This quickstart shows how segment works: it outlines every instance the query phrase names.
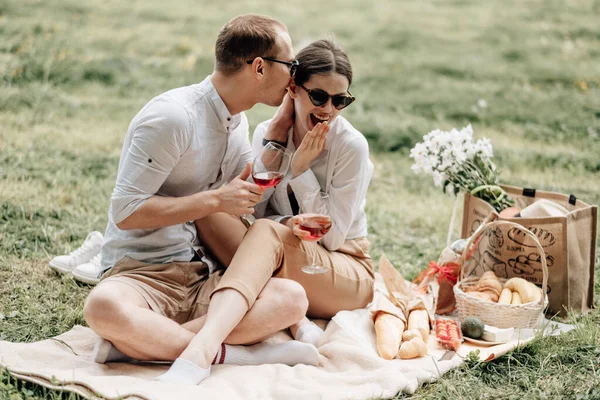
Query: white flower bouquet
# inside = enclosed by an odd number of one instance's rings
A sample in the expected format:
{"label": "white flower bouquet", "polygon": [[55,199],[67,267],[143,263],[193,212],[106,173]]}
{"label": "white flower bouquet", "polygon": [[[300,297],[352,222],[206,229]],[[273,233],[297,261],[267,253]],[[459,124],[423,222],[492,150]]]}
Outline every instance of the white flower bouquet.
{"label": "white flower bouquet", "polygon": [[461,191],[465,191],[488,202],[499,212],[513,204],[513,202],[499,185],[496,167],[491,160],[493,153],[491,141],[485,138],[473,141],[473,131],[471,125],[459,130],[453,129],[449,131],[434,130],[424,136],[423,142],[418,143],[410,150],[410,156],[415,162],[411,168],[416,173],[424,173],[432,176],[435,185],[441,187],[445,193],[450,188],[455,195]]}

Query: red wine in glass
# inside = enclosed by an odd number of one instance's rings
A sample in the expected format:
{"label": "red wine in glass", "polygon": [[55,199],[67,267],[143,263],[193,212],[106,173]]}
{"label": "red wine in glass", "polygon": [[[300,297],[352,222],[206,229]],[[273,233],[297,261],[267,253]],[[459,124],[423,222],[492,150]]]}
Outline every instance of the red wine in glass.
{"label": "red wine in glass", "polygon": [[253,175],[253,179],[256,184],[264,188],[270,188],[275,186],[284,178],[284,174],[280,172],[258,172]]}
{"label": "red wine in glass", "polygon": [[254,159],[252,167],[252,176],[255,184],[265,189],[274,187],[282,181],[289,168],[291,159],[293,154],[283,146],[273,142],[269,142],[263,147],[258,155]]}
{"label": "red wine in glass", "polygon": [[304,220],[300,225],[300,229],[301,229],[310,233],[310,236],[307,237],[306,240],[319,240],[323,236],[329,231],[331,227],[331,223],[322,224],[317,221],[311,220]]}

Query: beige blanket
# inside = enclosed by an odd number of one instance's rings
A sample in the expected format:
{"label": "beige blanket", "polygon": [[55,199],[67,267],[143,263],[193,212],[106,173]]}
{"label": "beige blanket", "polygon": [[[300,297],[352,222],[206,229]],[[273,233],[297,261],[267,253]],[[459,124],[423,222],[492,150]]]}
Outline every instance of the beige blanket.
{"label": "beige blanket", "polygon": [[[17,377],[50,388],[57,388],[78,393],[88,398],[102,397],[113,399],[117,397],[151,399],[193,399],[212,398],[241,399],[346,399],[389,398],[400,392],[413,393],[425,382],[432,382],[451,369],[457,367],[469,351],[478,348],[464,343],[458,354],[446,361],[438,361],[445,352],[437,348],[434,337],[429,341],[429,355],[419,359],[386,361],[377,356],[373,324],[369,310],[341,311],[328,325],[324,336],[318,347],[322,357],[320,367],[299,365],[294,367],[282,365],[236,366],[219,365],[213,367],[211,376],[198,386],[187,386],[158,382],[152,380],[168,368],[162,365],[140,365],[116,363],[104,365],[95,364],[89,358],[96,336],[90,329],[79,326],[55,338],[30,344],[0,341],[0,364]],[[533,330],[522,330],[507,344],[486,348],[479,348],[481,359],[494,358],[533,338]],[[290,339],[281,333],[275,340]]]}

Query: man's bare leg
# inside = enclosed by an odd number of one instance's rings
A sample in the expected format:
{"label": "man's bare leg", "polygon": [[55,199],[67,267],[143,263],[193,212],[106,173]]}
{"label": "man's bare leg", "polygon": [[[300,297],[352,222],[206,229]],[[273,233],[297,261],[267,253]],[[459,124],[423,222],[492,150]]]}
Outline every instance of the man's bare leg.
{"label": "man's bare leg", "polygon": [[242,222],[239,217],[224,213],[214,213],[194,222],[195,224],[200,241],[209,252],[225,267],[229,266],[234,255],[248,230],[248,229]]}
{"label": "man's bare leg", "polygon": [[[121,351],[128,356],[141,360],[173,360],[182,352],[194,336],[175,322],[163,316],[152,311],[146,301],[137,290],[123,282],[110,281],[105,282],[94,288],[86,300],[84,307],[84,316],[89,326],[101,337],[111,342]],[[168,341],[163,340],[168,337]]]}
{"label": "man's bare leg", "polygon": [[[184,327],[169,319],[152,311],[142,296],[134,289],[128,285],[120,282],[106,282],[93,290],[86,302],[84,314],[89,325],[103,338],[113,343],[116,348],[129,357],[141,360],[175,360],[187,347],[195,335],[190,326],[200,330],[206,317],[185,323]],[[266,285],[252,308],[224,342],[232,344],[242,344],[255,343],[296,322],[306,313],[307,301],[302,287],[294,281],[274,278]]]}

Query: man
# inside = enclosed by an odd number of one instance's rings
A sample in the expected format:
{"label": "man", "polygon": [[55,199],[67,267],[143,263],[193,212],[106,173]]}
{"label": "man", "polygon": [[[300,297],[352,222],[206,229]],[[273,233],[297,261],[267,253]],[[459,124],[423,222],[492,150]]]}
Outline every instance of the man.
{"label": "man", "polygon": [[[112,268],[85,301],[84,315],[89,326],[104,339],[96,347],[94,357],[97,362],[123,360],[125,356],[141,360],[175,360],[169,371],[158,379],[196,384],[209,376],[211,361],[245,364],[275,362],[317,364],[318,352],[313,345],[294,341],[278,345],[226,346],[221,343],[240,344],[255,343],[301,320],[307,309],[306,293],[298,283],[284,279],[272,278],[252,305],[236,289],[227,288],[212,294],[223,272],[209,274],[206,258],[201,255],[194,222],[214,213],[223,212],[235,215],[251,214],[263,191],[259,186],[246,181],[251,171],[251,149],[248,140],[248,121],[242,112],[261,102],[275,107],[281,104],[295,66],[292,45],[285,25],[271,18],[255,15],[243,15],[232,19],[221,29],[215,46],[216,60],[214,73],[199,84],[172,90],[153,99],[137,114],[130,124],[121,155],[116,185],[112,195],[107,229],[101,257],[104,269]],[[292,122],[281,117],[275,129],[288,129]]]}

